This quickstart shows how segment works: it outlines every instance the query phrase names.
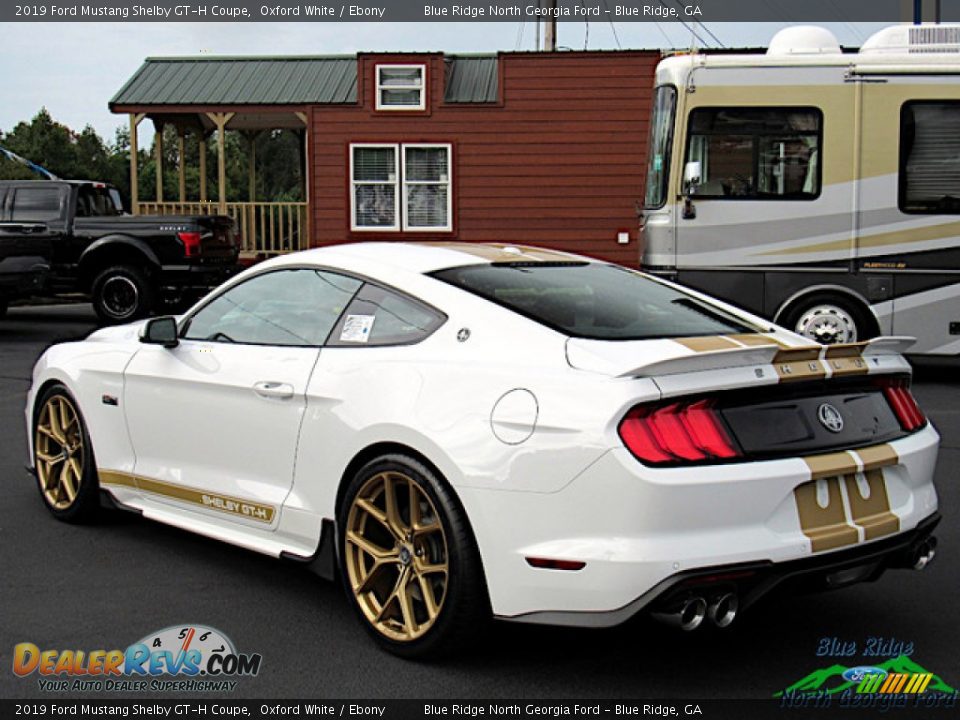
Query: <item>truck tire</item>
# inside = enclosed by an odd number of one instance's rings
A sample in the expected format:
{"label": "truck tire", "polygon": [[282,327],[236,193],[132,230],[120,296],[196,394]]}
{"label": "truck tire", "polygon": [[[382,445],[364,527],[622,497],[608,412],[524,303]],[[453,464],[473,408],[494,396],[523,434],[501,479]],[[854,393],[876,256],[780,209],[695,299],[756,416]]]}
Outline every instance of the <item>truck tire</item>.
{"label": "truck tire", "polygon": [[156,292],[145,272],[138,267],[127,265],[119,265],[106,268],[94,280],[91,291],[93,307],[101,320],[108,324],[117,324],[131,321],[147,316],[154,307]]}
{"label": "truck tire", "polygon": [[782,316],[781,324],[788,329],[812,340],[824,344],[849,343],[867,339],[875,334],[865,311],[853,300],[834,294],[817,294],[805,299],[797,303]]}

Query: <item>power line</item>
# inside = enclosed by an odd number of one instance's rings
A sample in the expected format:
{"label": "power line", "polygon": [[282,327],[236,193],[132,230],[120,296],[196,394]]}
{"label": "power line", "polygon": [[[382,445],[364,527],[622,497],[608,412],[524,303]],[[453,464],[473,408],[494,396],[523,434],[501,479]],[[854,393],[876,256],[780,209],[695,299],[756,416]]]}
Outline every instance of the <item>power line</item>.
{"label": "power line", "polygon": [[623,49],[621,42],[614,23],[610,17],[610,12],[607,0],[603,0],[604,7],[606,14],[608,18],[608,22],[611,28],[618,49]]}
{"label": "power line", "polygon": [[[695,32],[694,28],[689,25],[684,21],[678,17],[678,22],[680,22],[691,34],[694,37],[704,46],[708,46],[710,44],[705,41]],[[659,4],[665,9],[670,10],[670,9],[663,0],[658,0]],[[681,3],[681,7],[684,7]]]}

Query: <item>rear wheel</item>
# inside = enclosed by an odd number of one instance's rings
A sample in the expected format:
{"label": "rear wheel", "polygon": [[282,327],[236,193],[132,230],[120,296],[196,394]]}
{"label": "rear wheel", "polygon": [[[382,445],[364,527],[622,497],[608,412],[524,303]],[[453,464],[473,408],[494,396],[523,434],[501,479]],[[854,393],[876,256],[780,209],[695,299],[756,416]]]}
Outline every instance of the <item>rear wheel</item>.
{"label": "rear wheel", "polygon": [[385,455],[362,467],[347,488],[339,517],[341,565],[347,593],[365,628],[382,647],[395,654],[413,659],[441,655],[472,640],[490,617],[479,556],[461,506],[447,486],[423,464],[405,455]]}
{"label": "rear wheel", "polygon": [[857,302],[835,295],[819,295],[802,301],[789,310],[784,316],[781,324],[796,333],[822,344],[850,343],[866,339],[872,335],[871,325],[863,308]]}
{"label": "rear wheel", "polygon": [[43,502],[54,516],[63,521],[77,522],[91,519],[96,513],[99,506],[98,483],[92,449],[82,416],[73,398],[63,385],[54,385],[45,391],[37,401],[34,419],[34,465]]}
{"label": "rear wheel", "polygon": [[112,324],[131,321],[146,316],[154,307],[155,291],[146,274],[141,268],[129,265],[118,265],[109,267],[101,272],[94,280],[91,293],[94,309],[102,321]]}

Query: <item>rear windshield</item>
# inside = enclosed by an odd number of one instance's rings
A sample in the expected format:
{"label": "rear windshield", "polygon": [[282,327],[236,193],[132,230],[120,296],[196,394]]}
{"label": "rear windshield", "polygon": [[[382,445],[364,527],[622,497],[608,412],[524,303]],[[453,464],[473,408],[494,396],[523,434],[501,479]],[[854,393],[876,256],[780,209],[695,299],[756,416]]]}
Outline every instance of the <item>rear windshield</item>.
{"label": "rear windshield", "polygon": [[757,332],[757,328],[748,325],[721,309],[643,275],[618,266],[595,263],[510,263],[480,265],[451,268],[433,273],[434,277],[482,297],[573,337],[604,340],[633,340]]}

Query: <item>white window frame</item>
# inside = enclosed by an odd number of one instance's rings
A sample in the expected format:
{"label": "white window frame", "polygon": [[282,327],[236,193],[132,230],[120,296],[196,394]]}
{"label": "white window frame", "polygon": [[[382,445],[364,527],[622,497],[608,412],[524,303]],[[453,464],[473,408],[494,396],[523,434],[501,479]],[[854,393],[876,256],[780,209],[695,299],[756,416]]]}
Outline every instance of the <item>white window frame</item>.
{"label": "white window frame", "polygon": [[[427,80],[427,71],[426,64],[392,64],[386,63],[375,65],[375,109],[379,111],[422,111],[426,109]],[[420,70],[420,83],[416,85],[396,85],[384,86],[381,82],[381,69],[410,70]],[[418,90],[420,100],[418,105],[398,105],[382,104],[382,92],[384,90]]]}
{"label": "white window frame", "polygon": [[[351,143],[349,148],[350,166],[351,232],[399,232],[422,233],[453,232],[453,164],[452,143]],[[395,217],[393,226],[357,226],[356,185],[384,185],[389,183],[381,181],[355,181],[354,176],[354,168],[355,148],[390,148],[394,150],[395,201]],[[413,185],[443,185],[447,187],[446,206],[446,225],[426,227],[422,226],[410,227],[407,221],[408,188]],[[405,152],[406,148],[445,148],[447,155],[447,178],[445,183],[437,181],[406,181]]]}
{"label": "white window frame", "polygon": [[[400,230],[400,223],[401,205],[403,201],[399,186],[401,182],[400,169],[400,159],[401,145],[393,143],[352,143],[349,150],[350,160],[350,185],[351,219],[351,230],[358,232],[396,232]],[[355,152],[356,148],[389,148],[394,150],[394,180],[395,196],[394,221],[391,226],[358,226],[357,218],[356,186],[361,185],[387,185],[388,181],[356,181],[354,168],[355,162]]]}
{"label": "white window frame", "polygon": [[[400,151],[403,155],[401,166],[402,173],[400,179],[402,186],[402,217],[403,231],[419,233],[428,232],[452,232],[453,163],[452,154],[452,145],[448,143],[407,143],[400,145]],[[409,187],[413,185],[445,185],[446,185],[446,222],[445,226],[415,227],[410,227],[407,220],[408,194]],[[406,169],[406,148],[442,148],[446,150],[447,156],[447,177],[445,182],[431,181],[408,181]]]}

